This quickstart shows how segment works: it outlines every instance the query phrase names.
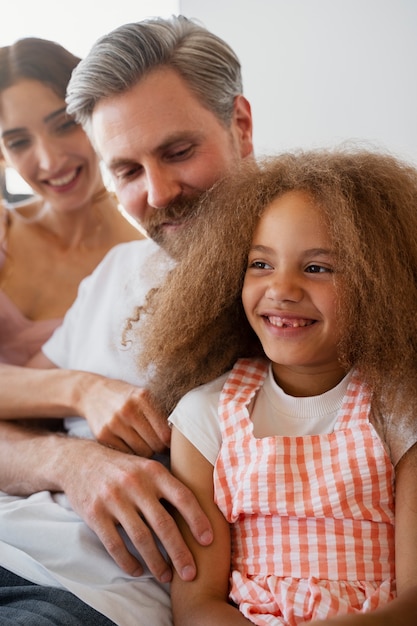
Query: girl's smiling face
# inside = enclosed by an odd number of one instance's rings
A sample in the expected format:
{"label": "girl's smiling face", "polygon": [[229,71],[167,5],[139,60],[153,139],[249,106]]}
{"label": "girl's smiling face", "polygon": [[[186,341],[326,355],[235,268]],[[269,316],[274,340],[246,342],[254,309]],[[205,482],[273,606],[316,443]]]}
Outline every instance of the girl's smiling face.
{"label": "girl's smiling face", "polygon": [[244,308],[249,321],[261,341],[264,351],[273,364],[273,371],[276,379],[286,392],[295,395],[316,395],[329,389],[339,382],[345,373],[339,364],[337,346],[341,331],[337,321],[335,275],[331,241],[320,212],[306,192],[290,191],[276,198],[264,211],[256,229],[250,250],[242,297]]}

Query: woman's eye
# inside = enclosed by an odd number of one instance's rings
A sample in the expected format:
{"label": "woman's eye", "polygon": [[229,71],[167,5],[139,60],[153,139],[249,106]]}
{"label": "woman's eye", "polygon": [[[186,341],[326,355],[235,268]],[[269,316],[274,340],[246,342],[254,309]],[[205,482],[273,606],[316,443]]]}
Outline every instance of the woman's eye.
{"label": "woman's eye", "polygon": [[10,151],[18,151],[28,146],[29,144],[29,139],[25,138],[21,138],[19,139],[14,139],[7,142],[5,144],[6,149]]}
{"label": "woman's eye", "polygon": [[64,133],[69,131],[79,126],[78,125],[73,119],[66,119],[63,123],[59,124],[56,128],[57,133]]}

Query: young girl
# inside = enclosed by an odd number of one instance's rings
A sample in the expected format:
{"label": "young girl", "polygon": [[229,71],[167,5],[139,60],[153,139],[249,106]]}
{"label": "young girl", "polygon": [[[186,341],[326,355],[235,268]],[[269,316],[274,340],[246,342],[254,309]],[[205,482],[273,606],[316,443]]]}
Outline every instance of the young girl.
{"label": "young girl", "polygon": [[[153,325],[140,360],[145,363],[153,340],[161,355],[154,360],[154,394],[171,402],[192,383],[208,381],[216,372],[216,360],[225,345],[227,354],[217,369],[221,374],[230,359],[242,355],[231,371],[186,395],[172,413],[172,472],[193,489],[213,524],[215,539],[210,548],[198,546],[183,523],[182,528],[195,555],[199,576],[190,584],[174,579],[172,594],[175,624],[222,624],[295,625],[303,623],[350,624],[415,624],[417,580],[417,385],[417,170],[390,157],[364,152],[315,152],[281,156],[232,178],[214,191],[202,213],[200,237],[207,233],[198,267],[198,243],[189,241],[189,256],[174,270],[165,286],[154,297],[143,325]],[[243,275],[242,305],[263,349],[263,357],[254,357],[259,347],[238,312]],[[182,281],[185,286],[191,271],[197,287],[187,291],[176,305],[174,295]],[[160,373],[168,377],[175,361],[177,370],[173,392]]]}

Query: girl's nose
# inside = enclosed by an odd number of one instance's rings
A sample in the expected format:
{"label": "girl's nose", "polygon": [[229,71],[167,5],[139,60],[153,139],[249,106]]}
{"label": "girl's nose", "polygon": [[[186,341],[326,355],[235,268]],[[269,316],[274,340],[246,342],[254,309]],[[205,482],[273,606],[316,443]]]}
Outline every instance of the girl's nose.
{"label": "girl's nose", "polygon": [[265,294],[267,298],[276,302],[299,302],[303,296],[303,290],[299,282],[295,277],[286,273],[282,273],[274,272],[271,276]]}

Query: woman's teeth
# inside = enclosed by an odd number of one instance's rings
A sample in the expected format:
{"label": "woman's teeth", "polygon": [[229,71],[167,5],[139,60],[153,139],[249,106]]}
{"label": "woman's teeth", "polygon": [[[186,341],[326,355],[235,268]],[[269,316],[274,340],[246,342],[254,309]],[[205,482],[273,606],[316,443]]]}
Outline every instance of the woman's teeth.
{"label": "woman's teeth", "polygon": [[49,184],[56,187],[63,186],[67,185],[75,179],[77,175],[78,170],[73,170],[73,171],[69,173],[64,176],[49,179]]}

